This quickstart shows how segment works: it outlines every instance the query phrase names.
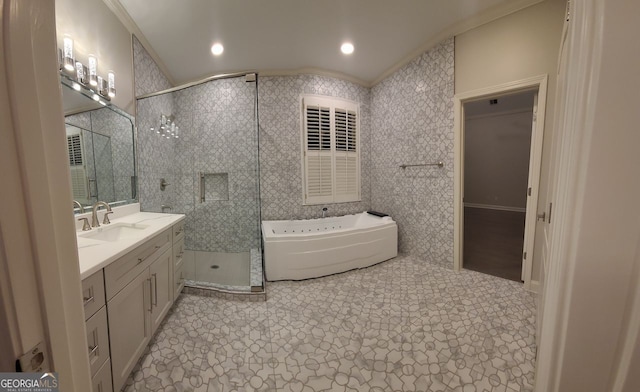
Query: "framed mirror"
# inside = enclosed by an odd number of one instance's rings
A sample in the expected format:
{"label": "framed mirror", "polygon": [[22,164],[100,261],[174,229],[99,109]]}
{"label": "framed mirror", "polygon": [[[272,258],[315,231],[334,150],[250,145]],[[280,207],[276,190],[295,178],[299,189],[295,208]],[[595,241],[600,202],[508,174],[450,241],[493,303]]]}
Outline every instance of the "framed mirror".
{"label": "framed mirror", "polygon": [[137,178],[135,152],[134,118],[120,109],[103,100],[96,101],[90,97],[91,92],[79,90],[77,83],[61,75],[62,91],[66,130],[67,145],[69,156],[69,166],[73,199],[80,204],[82,208],[73,202],[74,213],[80,213],[89,209],[97,201],[104,201],[113,206],[117,206],[137,202]]}

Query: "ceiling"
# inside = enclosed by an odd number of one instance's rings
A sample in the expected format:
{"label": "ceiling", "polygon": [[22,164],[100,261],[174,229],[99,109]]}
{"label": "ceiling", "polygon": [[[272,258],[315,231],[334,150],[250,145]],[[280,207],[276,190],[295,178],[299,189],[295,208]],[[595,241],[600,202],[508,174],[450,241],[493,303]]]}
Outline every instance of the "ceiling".
{"label": "ceiling", "polygon": [[[457,25],[459,29],[472,27],[464,22],[481,13],[495,18],[503,8],[503,15],[514,10],[514,4],[522,7],[538,1],[528,0],[277,0],[140,0],[120,0],[121,4],[139,29],[176,84],[180,84],[216,74],[246,70],[267,71],[290,71],[305,68],[315,68],[343,74],[367,84],[373,83],[396,65],[413,56],[431,42],[442,37],[443,33],[453,34],[452,26]],[[341,53],[340,45],[349,40],[355,47],[354,53],[348,56]],[[224,44],[224,53],[217,57],[212,55],[210,50],[214,41]]]}

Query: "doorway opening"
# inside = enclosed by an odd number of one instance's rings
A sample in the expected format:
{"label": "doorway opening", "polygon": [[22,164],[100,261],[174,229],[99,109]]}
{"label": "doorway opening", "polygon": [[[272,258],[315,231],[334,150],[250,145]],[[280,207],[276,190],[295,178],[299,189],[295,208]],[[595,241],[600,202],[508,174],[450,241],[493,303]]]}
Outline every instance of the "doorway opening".
{"label": "doorway opening", "polygon": [[538,282],[532,282],[533,253],[536,224],[536,213],[540,176],[546,95],[547,75],[532,78],[456,95],[454,99],[455,109],[454,252],[454,270],[469,269],[524,283],[524,289],[535,291]]}
{"label": "doorway opening", "polygon": [[464,103],[464,155],[463,204],[464,226],[462,267],[468,269],[516,281],[524,281],[523,264],[526,209],[534,107],[537,100],[537,89],[511,94],[494,96]]}

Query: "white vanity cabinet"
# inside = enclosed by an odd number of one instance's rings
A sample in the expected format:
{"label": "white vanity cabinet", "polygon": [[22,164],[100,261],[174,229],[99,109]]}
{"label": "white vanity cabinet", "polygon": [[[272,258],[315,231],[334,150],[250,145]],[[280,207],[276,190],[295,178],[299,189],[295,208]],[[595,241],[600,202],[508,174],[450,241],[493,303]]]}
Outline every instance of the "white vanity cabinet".
{"label": "white vanity cabinet", "polygon": [[104,284],[103,270],[100,270],[82,281],[82,285],[85,321],[85,328],[87,336],[88,349],[93,388],[93,392],[112,392],[112,383],[110,361],[110,350]]}
{"label": "white vanity cabinet", "polygon": [[112,357],[112,363],[113,383],[116,391],[120,391],[128,376],[146,347],[152,335],[151,324],[151,303],[149,271],[146,269],[137,276],[123,289],[108,301],[109,328]]}
{"label": "white vanity cabinet", "polygon": [[183,222],[178,222],[172,227],[166,228],[83,281],[83,295],[85,299],[85,312],[87,335],[89,345],[92,376],[94,377],[93,392],[119,392],[124,385],[130,373],[144,351],[150,340],[168,312],[177,296],[175,288],[174,234],[178,225],[183,229]]}
{"label": "white vanity cabinet", "polygon": [[173,291],[174,300],[177,298],[184,287],[185,282],[183,265],[185,249],[184,244],[184,221],[174,225],[173,240],[173,285],[174,293]]}

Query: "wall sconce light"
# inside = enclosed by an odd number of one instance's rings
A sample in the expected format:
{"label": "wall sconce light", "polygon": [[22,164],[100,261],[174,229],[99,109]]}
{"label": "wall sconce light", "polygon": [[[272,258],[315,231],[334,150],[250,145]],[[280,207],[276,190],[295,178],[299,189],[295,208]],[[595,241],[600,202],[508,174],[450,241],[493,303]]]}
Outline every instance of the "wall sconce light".
{"label": "wall sconce light", "polygon": [[112,98],[115,97],[116,93],[115,84],[115,74],[113,71],[109,71],[108,74],[108,96]]}
{"label": "wall sconce light", "polygon": [[94,86],[98,86],[97,67],[97,59],[94,55],[90,54],[88,57],[89,67],[88,65],[89,73],[89,81],[90,85]]}
{"label": "wall sconce light", "polygon": [[64,37],[63,42],[63,64],[64,68],[68,71],[73,71],[75,66],[75,62],[73,54],[73,40],[69,37]]}
{"label": "wall sconce light", "polygon": [[63,47],[58,49],[60,72],[64,84],[91,97],[98,102],[105,105],[116,95],[115,80],[115,73],[111,69],[107,74],[107,78],[105,79],[98,75],[97,57],[92,53],[87,56],[88,67],[74,58],[74,41],[68,36],[63,37]]}

